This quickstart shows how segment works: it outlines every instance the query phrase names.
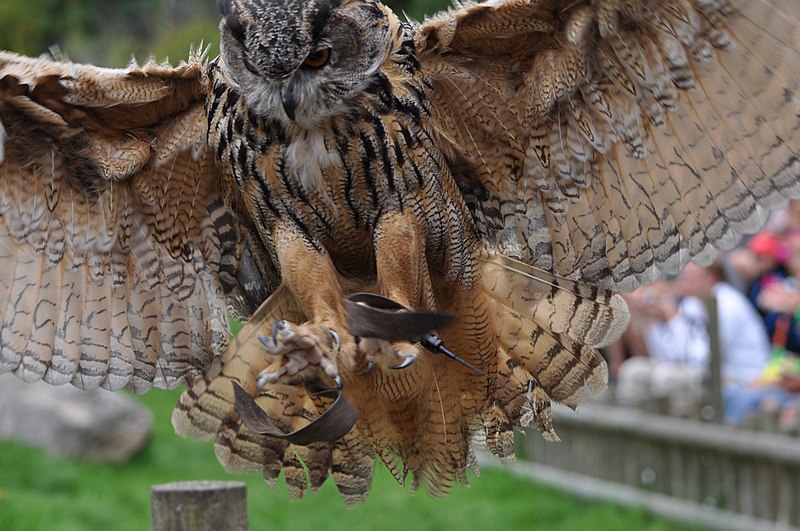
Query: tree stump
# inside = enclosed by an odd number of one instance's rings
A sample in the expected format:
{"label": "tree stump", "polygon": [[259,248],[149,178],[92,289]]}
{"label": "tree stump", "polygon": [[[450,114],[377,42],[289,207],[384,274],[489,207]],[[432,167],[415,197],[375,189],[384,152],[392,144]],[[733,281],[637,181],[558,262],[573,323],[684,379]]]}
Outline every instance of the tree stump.
{"label": "tree stump", "polygon": [[244,482],[227,481],[190,481],[171,483],[153,486],[151,493],[152,527],[153,531],[248,531],[247,512],[246,486]]}

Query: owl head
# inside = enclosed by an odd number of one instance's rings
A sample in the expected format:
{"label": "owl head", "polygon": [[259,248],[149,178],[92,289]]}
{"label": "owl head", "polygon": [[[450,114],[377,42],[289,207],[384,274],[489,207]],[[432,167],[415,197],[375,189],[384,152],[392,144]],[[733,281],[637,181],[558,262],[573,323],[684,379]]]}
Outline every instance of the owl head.
{"label": "owl head", "polygon": [[237,84],[248,107],[252,112],[267,118],[309,126],[329,116],[346,112],[356,104],[356,100],[391,50],[392,41],[389,29],[389,11],[372,0],[217,0],[223,18],[221,24],[221,53],[225,67],[233,81]]}

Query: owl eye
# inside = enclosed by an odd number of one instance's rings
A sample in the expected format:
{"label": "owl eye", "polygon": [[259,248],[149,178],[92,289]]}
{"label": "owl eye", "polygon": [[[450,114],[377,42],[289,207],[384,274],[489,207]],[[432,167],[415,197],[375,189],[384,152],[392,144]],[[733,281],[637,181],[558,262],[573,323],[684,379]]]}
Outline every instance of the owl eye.
{"label": "owl eye", "polygon": [[321,49],[311,52],[306,58],[303,63],[304,66],[311,68],[316,69],[320,68],[324,66],[330,61],[331,55],[331,48],[321,48]]}
{"label": "owl eye", "polygon": [[258,75],[259,73],[255,66],[246,58],[243,57],[242,59],[244,67],[252,73]]}

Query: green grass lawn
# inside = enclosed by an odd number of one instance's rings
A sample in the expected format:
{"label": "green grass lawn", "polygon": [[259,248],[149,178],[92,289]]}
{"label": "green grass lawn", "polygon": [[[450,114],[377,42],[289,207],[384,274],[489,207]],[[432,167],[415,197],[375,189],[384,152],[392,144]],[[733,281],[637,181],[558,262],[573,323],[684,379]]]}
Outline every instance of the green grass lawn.
{"label": "green grass lawn", "polygon": [[378,469],[370,496],[364,504],[353,509],[346,509],[331,481],[326,482],[321,491],[300,501],[289,501],[285,485],[269,489],[259,476],[234,476],[226,474],[216,462],[211,443],[181,439],[173,433],[169,418],[179,393],[154,391],[141,398],[155,413],[156,427],[152,442],[131,460],[121,465],[108,465],[49,458],[38,451],[16,444],[0,442],[0,531],[84,531],[89,530],[138,531],[150,529],[150,488],[153,484],[198,479],[241,479],[247,482],[250,529],[289,529],[293,531],[339,529],[351,531],[480,529],[527,530],[667,530],[684,529],[676,524],[652,517],[643,511],[587,502],[544,487],[500,469],[487,468],[466,488],[456,487],[446,499],[434,499],[422,491],[412,496],[406,488],[399,486],[384,468]]}

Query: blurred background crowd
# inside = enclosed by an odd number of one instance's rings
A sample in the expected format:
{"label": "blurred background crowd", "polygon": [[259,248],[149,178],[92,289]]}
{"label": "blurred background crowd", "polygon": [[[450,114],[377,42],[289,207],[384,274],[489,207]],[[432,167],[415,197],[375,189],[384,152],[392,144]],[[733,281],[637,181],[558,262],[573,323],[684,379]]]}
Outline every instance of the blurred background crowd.
{"label": "blurred background crowd", "polygon": [[[691,264],[676,278],[666,278],[624,296],[631,310],[631,323],[620,341],[608,350],[612,378],[616,383],[615,398],[619,404],[636,406],[653,399],[664,399],[671,414],[690,417],[706,399],[710,381],[712,340],[718,341],[721,364],[720,371],[725,422],[739,425],[756,415],[767,413],[777,415],[779,430],[796,432],[800,427],[800,202],[792,200],[786,208],[773,214],[762,231],[748,238],[737,248],[706,266]],[[711,307],[707,302],[712,298],[717,302]]]}

